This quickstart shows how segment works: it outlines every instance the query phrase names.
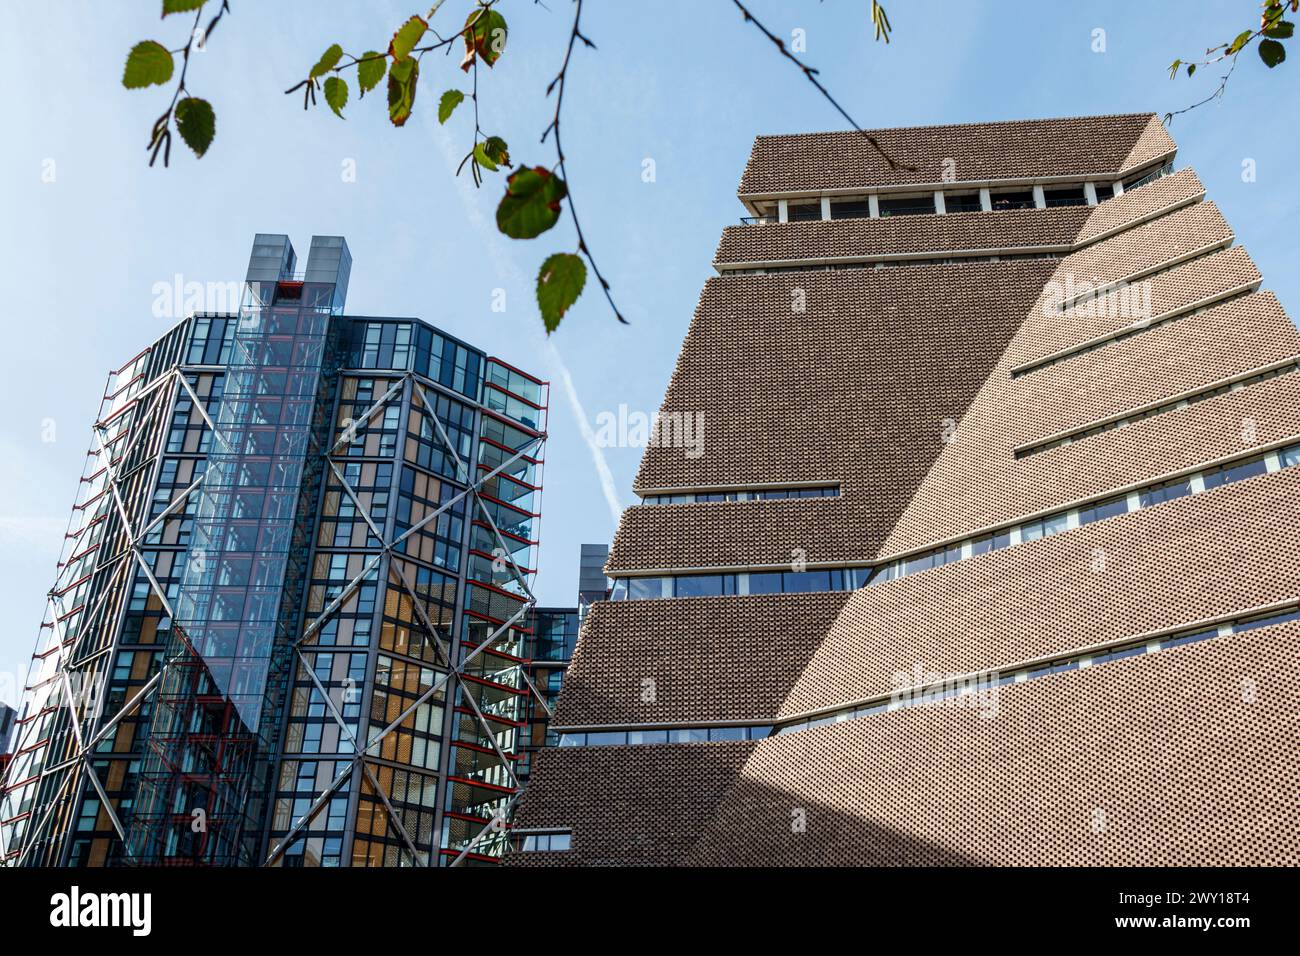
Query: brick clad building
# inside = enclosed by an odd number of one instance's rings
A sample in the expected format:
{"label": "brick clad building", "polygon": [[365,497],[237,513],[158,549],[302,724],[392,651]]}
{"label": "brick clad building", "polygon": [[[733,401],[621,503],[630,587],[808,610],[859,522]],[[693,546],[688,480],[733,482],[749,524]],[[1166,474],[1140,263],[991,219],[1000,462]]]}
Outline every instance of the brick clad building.
{"label": "brick clad building", "polygon": [[636,483],[642,503],[625,511],[606,567],[615,589],[587,615],[552,725],[561,746],[541,751],[517,815],[512,865],[1300,864],[1300,711],[1295,705],[1300,608],[1297,495],[1300,490],[1300,336],[1191,169],[1174,170],[1175,145],[1152,114],[878,131],[883,146],[916,171],[893,170],[855,133],[758,137],[739,186],[748,222],[726,229],[663,403],[660,421],[699,421],[703,454],[667,439],[647,449]]}

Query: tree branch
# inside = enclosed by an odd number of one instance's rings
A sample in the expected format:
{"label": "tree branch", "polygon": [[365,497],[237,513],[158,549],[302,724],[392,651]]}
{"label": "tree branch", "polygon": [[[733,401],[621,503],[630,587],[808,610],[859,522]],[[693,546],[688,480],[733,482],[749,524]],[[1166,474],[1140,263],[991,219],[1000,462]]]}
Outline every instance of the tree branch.
{"label": "tree branch", "polygon": [[560,132],[563,101],[567,72],[576,41],[580,40],[589,48],[595,49],[595,44],[579,30],[583,0],[575,0],[575,14],[565,56],[560,71],[547,87],[547,96],[555,89],[557,95],[555,112],[552,120],[542,134],[541,142],[545,142],[548,135],[552,134],[557,156],[557,168],[566,186],[569,212],[578,237],[578,249],[588,261],[617,320],[624,325],[629,324],[621,313],[612,297],[610,285],[600,271],[586,242],[573,199],[573,194],[566,168]]}
{"label": "tree branch", "polygon": [[881,145],[877,138],[864,130],[835,99],[817,77],[818,70],[804,63],[788,50],[785,43],[756,18],[740,0],[733,0],[745,20],[754,24],[777,48],[783,56],[794,64],[832,106],[871,146],[880,157],[885,160],[891,170],[917,171],[917,167],[902,163],[891,156]]}

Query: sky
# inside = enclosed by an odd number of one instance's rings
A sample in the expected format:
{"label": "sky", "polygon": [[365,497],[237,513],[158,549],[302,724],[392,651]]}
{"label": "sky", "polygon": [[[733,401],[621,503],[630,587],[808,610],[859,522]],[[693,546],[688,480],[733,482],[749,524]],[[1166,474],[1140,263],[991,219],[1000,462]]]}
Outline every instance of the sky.
{"label": "sky", "polygon": [[[216,141],[200,161],[176,141],[170,169],[147,166],[147,132],[171,96],[170,87],[128,91],[119,84],[127,50],[145,38],[180,47],[189,18],[158,19],[159,1],[51,2],[7,5],[0,45],[4,149],[0,151],[0,268],[9,297],[0,367],[0,632],[0,701],[17,699],[35,640],[106,376],[182,317],[155,315],[156,283],[242,280],[254,232],[288,233],[303,260],[312,234],[345,235],[353,257],[348,313],[418,317],[552,383],[536,595],[543,604],[574,604],[580,542],[609,542],[632,490],[641,448],[592,448],[583,429],[622,407],[652,415],[660,403],[723,228],[745,213],[734,193],[755,135],[845,129],[847,124],[727,0],[587,0],[582,30],[597,46],[573,53],[563,124],[570,188],[588,243],[630,325],[618,325],[593,282],[548,341],[532,300],[536,269],[548,254],[577,247],[567,219],[538,241],[511,241],[494,228],[502,175],[488,173],[482,190],[454,172],[473,135],[468,102],[442,127],[435,118],[438,93],[469,85],[454,56],[424,63],[413,119],[401,130],[389,126],[381,93],[349,104],[343,120],[285,94],[333,42],[355,53],[382,46],[398,25],[429,2],[231,1],[232,10],[190,67],[188,89],[216,108]],[[1056,3],[888,1],[892,43],[873,43],[868,0],[749,0],[753,13],[783,38],[803,30],[807,61],[860,126],[881,127],[1180,109],[1214,92],[1221,68],[1170,82],[1167,64],[1234,36],[1259,17],[1256,0]],[[1192,165],[1289,312],[1297,307],[1300,194],[1293,172],[1300,145],[1294,111],[1300,62],[1268,70],[1248,51],[1221,99],[1174,120],[1178,167]],[[554,109],[544,89],[559,67],[573,14],[571,0],[501,0],[511,33],[502,60],[480,75],[481,126],[509,142],[512,162],[550,166],[554,154],[538,140]],[[433,24],[455,29],[467,11],[465,0],[448,0]]]}

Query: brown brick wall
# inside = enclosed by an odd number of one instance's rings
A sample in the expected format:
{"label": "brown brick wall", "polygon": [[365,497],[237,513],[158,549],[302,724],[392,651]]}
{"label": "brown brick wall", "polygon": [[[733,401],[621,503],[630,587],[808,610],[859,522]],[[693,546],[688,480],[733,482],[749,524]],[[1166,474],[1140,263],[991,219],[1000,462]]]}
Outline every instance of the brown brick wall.
{"label": "brown brick wall", "polygon": [[[1299,863],[1300,781],[1294,746],[1300,727],[1295,701],[1297,624],[1231,636],[1002,688],[991,720],[973,709],[927,708],[887,713],[759,742],[544,751],[516,819],[519,826],[572,826],[572,853],[512,854],[510,864],[869,865],[1295,865]],[[792,812],[803,811],[806,831],[792,832]]]}
{"label": "brown brick wall", "polygon": [[[961,673],[984,670],[1294,598],[1300,599],[1300,555],[1294,546],[1300,526],[1293,503],[1300,488],[1300,473],[1290,470],[1243,481],[932,570],[917,573],[855,592],[786,700],[781,713],[790,715],[891,691],[893,674],[915,668]],[[1231,536],[1212,531],[1231,527]],[[1093,570],[1099,557],[1103,571]]]}
{"label": "brown brick wall", "polygon": [[1116,229],[1127,227],[1144,217],[1155,215],[1177,204],[1189,202],[1204,194],[1204,187],[1194,171],[1188,167],[1127,192],[1117,197],[1105,198],[1097,206],[1089,208],[1087,219],[1074,241],[1087,244]]}
{"label": "brown brick wall", "polygon": [[[945,422],[956,423],[997,361],[1051,269],[1051,262],[1015,262],[710,279],[680,357],[662,409],[666,412],[702,411],[705,418],[704,454],[692,460],[682,448],[648,447],[636,483],[643,488],[797,481],[842,482],[843,498],[733,504],[634,507],[625,512],[611,551],[608,568],[691,567],[745,562],[788,563],[792,546],[806,549],[809,562],[867,557],[881,543],[942,445]],[[792,293],[803,289],[807,312],[792,312]]]}
{"label": "brown brick wall", "polygon": [[1007,422],[1009,444],[1023,444],[1204,385],[1216,380],[1264,366],[1290,354],[1300,355],[1300,334],[1271,292],[1261,292],[1242,297],[1158,328],[1055,365],[1044,367],[1011,383],[1017,414]]}
{"label": "brown brick wall", "polygon": [[890,255],[905,256],[928,252],[1039,246],[1059,246],[1072,244],[1089,215],[1089,207],[1066,207],[1046,209],[1007,210],[995,213],[978,212],[796,222],[725,227],[714,260],[716,264],[797,259]]}
{"label": "brown brick wall", "polygon": [[[1048,280],[1105,283],[1157,268],[1233,234],[1189,169],[1084,210],[793,224],[727,231],[718,258],[787,257],[955,247],[1023,220],[1022,237],[1074,221],[1076,250],[1063,259],[731,276],[708,282],[663,402],[665,412],[705,412],[704,455],[689,459],[680,448],[648,448],[636,484],[643,489],[839,481],[843,497],[632,508],[625,513],[607,567],[613,572],[788,564],[796,547],[810,563],[872,559],[923,547],[1300,434],[1300,375],[1282,376],[1017,460],[1016,447],[1300,354],[1300,336],[1271,293],[1252,293],[1015,378],[1012,370],[1133,322],[1086,306],[1045,315]],[[898,711],[753,743],[544,750],[519,811],[520,826],[573,827],[572,853],[512,855],[511,864],[1300,864],[1296,624],[1207,641],[1001,688],[996,718],[953,708]],[[688,599],[597,606],[582,631],[556,725],[759,720],[833,707],[893,690],[897,671],[970,673],[1300,598],[1299,469],[1265,475],[851,593]],[[1135,170],[1173,148],[1157,118],[1147,115],[891,131],[885,141],[916,156],[919,178],[884,173],[852,133],[758,139],[741,193],[934,182],[942,157],[954,156],[959,180]],[[1228,248],[1149,279],[1154,316],[1260,281],[1246,252]],[[790,832],[794,809],[806,813],[807,832]],[[643,677],[655,679],[656,700],[642,700]],[[793,293],[806,295],[806,312],[791,309]]]}
{"label": "brown brick wall", "polygon": [[[583,626],[579,646],[565,678],[565,686],[553,723],[557,726],[723,720],[769,719],[776,714],[848,599],[844,592],[599,603],[594,605]],[[645,679],[653,680],[653,699],[644,699]]]}
{"label": "brown brick wall", "polygon": [[741,181],[739,194],[944,182],[945,159],[954,160],[956,181],[1064,175],[1106,174],[1126,171],[1174,149],[1174,144],[1152,113],[893,129],[871,131],[889,154],[917,170],[892,169],[856,131],[757,137]]}

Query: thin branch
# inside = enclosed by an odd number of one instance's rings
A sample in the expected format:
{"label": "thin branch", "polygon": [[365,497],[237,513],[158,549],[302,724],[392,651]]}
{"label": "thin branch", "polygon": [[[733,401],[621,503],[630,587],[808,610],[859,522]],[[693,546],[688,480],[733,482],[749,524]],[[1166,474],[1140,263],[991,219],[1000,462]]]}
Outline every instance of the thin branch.
{"label": "thin branch", "polygon": [[565,157],[561,142],[561,117],[567,73],[576,41],[581,40],[587,48],[595,49],[595,44],[581,32],[580,27],[583,0],[575,0],[575,14],[565,56],[560,71],[547,87],[547,96],[554,90],[557,94],[555,111],[552,121],[543,132],[541,142],[545,142],[548,135],[552,134],[557,156],[557,168],[566,186],[569,212],[578,237],[578,249],[586,258],[617,320],[624,325],[629,324],[618,308],[612,297],[610,285],[600,271],[587,245],[576,210],[565,164]]}
{"label": "thin branch", "polygon": [[788,50],[784,42],[774,34],[750,12],[741,0],[733,0],[745,20],[754,24],[777,48],[784,57],[794,63],[798,68],[822,95],[857,132],[862,135],[881,158],[885,160],[891,170],[918,171],[917,167],[906,164],[894,159],[881,145],[878,139],[863,129],[835,99],[817,77],[819,71],[803,62]]}
{"label": "thin branch", "polygon": [[1192,76],[1198,67],[1204,67],[1230,60],[1229,70],[1220,79],[1218,87],[1207,97],[1182,109],[1165,113],[1163,119],[1165,125],[1169,125],[1174,117],[1188,112],[1223,96],[1241,53],[1259,38],[1268,38],[1268,32],[1278,25],[1288,8],[1294,13],[1300,11],[1300,0],[1271,0],[1264,4],[1264,12],[1261,17],[1261,25],[1258,29],[1244,32],[1232,41],[1220,44],[1206,50],[1204,59],[1197,61],[1175,60],[1170,68],[1171,79],[1175,79],[1180,68],[1186,67],[1188,77]]}
{"label": "thin branch", "polygon": [[1223,96],[1230,78],[1237,64],[1237,59],[1241,51],[1232,56],[1228,71],[1220,78],[1220,82],[1215,91],[1205,98],[1182,109],[1166,113],[1163,118],[1163,122],[1167,126],[1171,123],[1174,117],[1188,112]]}
{"label": "thin branch", "polygon": [[[436,43],[412,48],[410,55],[414,55],[421,60],[424,54],[445,48],[450,54],[450,46],[458,39],[465,37],[477,25],[479,20],[496,4],[497,0],[488,0],[479,7],[473,19],[468,21],[462,29],[456,33],[444,38],[429,26],[428,31],[438,38]],[[327,71],[338,74],[364,63],[379,60],[387,60],[389,56],[388,52],[371,54],[358,57],[345,51],[343,55],[349,58],[347,62],[337,64]],[[317,79],[309,76],[283,92],[287,95],[305,86],[310,87],[315,85]],[[431,16],[442,5],[440,0],[430,11]]]}
{"label": "thin branch", "polygon": [[[195,13],[195,19],[190,31],[187,43],[179,51],[182,55],[182,67],[173,96],[166,111],[155,121],[146,150],[152,150],[148,166],[153,167],[161,151],[164,161],[164,167],[169,167],[171,137],[170,122],[174,114],[175,107],[182,93],[187,92],[186,79],[192,49],[199,32],[198,28],[206,4],[201,4]],[[204,45],[225,13],[229,12],[229,0],[222,0],[221,7],[209,22],[202,34]]]}

